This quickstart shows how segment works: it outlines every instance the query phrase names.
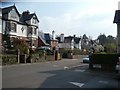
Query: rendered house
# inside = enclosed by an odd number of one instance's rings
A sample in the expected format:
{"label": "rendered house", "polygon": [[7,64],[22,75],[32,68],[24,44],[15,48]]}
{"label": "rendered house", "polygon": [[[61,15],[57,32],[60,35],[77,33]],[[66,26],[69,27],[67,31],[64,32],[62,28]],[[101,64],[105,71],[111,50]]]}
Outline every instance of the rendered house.
{"label": "rendered house", "polygon": [[0,7],[0,46],[2,46],[2,9]]}
{"label": "rendered house", "polygon": [[27,42],[25,43],[28,43],[29,47],[33,49],[36,49],[38,45],[38,25],[39,21],[35,13],[30,14],[30,12],[28,11],[24,11],[21,15],[18,11],[15,5],[8,7],[2,9],[2,27],[3,39],[3,43],[4,41],[7,42],[7,46],[8,44],[10,48],[11,44],[14,40],[14,39],[18,38],[19,39],[23,39]]}
{"label": "rendered house", "polygon": [[73,49],[75,48],[80,49],[81,49],[81,38],[79,37],[75,37],[75,35],[73,36],[64,37],[64,34],[61,34],[60,37],[55,38],[58,39],[59,44],[58,42],[59,49],[60,48]]}
{"label": "rendered house", "polygon": [[117,25],[117,53],[120,53],[120,10],[116,10],[115,13],[113,24],[114,23],[118,24]]}

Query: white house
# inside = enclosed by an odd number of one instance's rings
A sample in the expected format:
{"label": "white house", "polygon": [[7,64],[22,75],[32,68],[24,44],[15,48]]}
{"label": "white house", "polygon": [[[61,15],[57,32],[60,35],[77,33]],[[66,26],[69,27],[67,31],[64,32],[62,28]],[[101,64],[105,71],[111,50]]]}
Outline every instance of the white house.
{"label": "white house", "polygon": [[2,44],[2,9],[0,7],[0,47]]}
{"label": "white house", "polygon": [[[3,32],[2,30],[4,38],[4,40],[3,41],[7,41],[7,44],[9,44],[14,41],[14,39],[18,38],[19,39],[24,39],[28,44],[31,48],[37,48],[38,44],[38,29],[39,29],[38,25],[39,21],[35,13],[30,14],[30,12],[28,10],[23,12],[22,14],[19,13],[15,5],[8,7],[2,9],[2,14],[3,18],[1,19],[3,19],[2,24],[3,22],[2,26]],[[5,40],[5,37],[7,37],[7,39]]]}

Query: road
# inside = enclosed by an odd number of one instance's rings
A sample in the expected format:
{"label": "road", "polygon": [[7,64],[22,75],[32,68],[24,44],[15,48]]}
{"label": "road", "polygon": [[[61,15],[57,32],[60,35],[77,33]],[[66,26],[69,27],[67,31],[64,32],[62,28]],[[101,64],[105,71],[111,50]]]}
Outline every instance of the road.
{"label": "road", "polygon": [[92,71],[88,69],[88,64],[83,64],[81,59],[62,59],[64,60],[57,61],[53,61],[40,63],[32,64],[25,64],[9,66],[6,66],[2,68],[2,84],[3,88],[36,88],[36,89],[37,90],[37,88],[117,88],[120,86],[119,84],[120,84],[117,78],[115,77],[118,75],[112,72],[108,72],[97,70],[92,70]]}

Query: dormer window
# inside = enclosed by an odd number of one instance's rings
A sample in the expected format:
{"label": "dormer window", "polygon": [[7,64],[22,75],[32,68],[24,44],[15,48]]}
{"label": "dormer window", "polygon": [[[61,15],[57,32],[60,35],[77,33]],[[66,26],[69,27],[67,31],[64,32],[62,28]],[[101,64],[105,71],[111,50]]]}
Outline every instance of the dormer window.
{"label": "dormer window", "polygon": [[32,23],[36,24],[36,19],[33,18]]}

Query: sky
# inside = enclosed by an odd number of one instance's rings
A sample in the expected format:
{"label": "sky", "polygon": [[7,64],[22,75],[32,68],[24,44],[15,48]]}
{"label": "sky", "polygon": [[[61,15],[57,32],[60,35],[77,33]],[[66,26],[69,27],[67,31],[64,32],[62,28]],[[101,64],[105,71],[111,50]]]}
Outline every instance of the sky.
{"label": "sky", "polygon": [[54,30],[56,35],[61,35],[59,34],[64,33],[65,36],[69,36],[69,35],[73,36],[74,35],[79,36],[77,37],[84,35],[82,34],[86,34],[89,38],[89,35],[92,39],[96,39],[100,34],[111,35],[115,37],[116,37],[117,33],[117,28],[116,24],[113,24],[114,14],[115,14],[115,10],[118,10],[118,4],[119,0],[27,0],[23,2],[23,0],[18,0],[16,3],[16,0],[4,0],[6,1],[2,3],[2,7],[5,7],[13,5],[15,3],[16,6],[19,12],[21,13],[26,10],[29,10],[31,14],[35,12],[38,17],[39,21],[39,30],[45,33],[50,33],[51,35],[53,30]]}

